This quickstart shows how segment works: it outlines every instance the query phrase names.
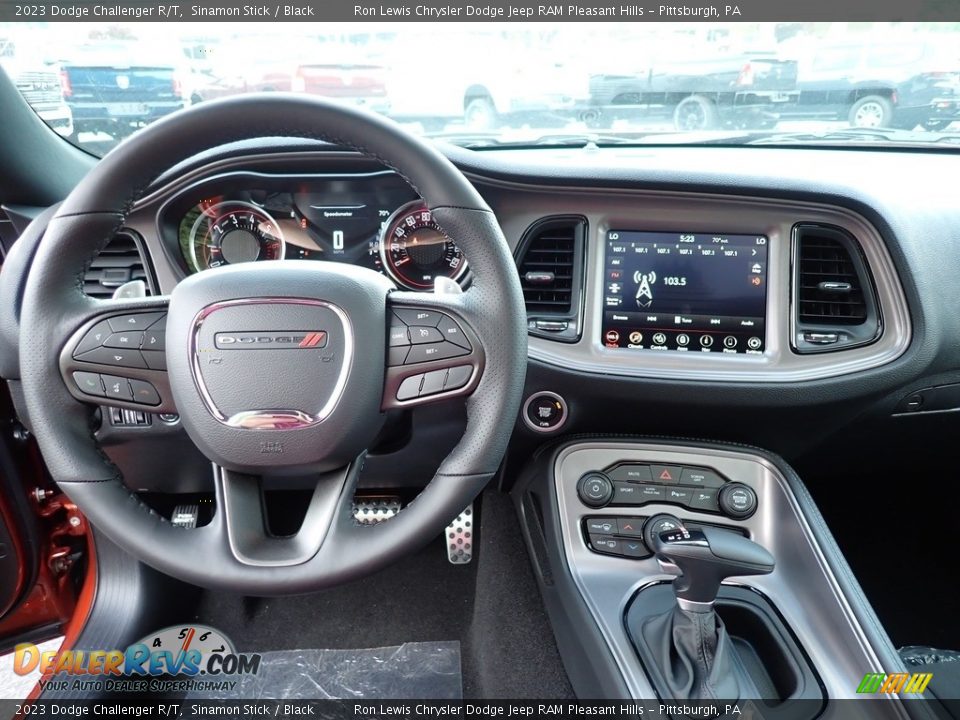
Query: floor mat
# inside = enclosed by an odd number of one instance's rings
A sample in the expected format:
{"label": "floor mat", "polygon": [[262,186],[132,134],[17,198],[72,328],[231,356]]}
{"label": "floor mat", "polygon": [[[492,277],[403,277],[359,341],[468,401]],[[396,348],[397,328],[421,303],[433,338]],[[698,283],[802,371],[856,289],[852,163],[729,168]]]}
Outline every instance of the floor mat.
{"label": "floor mat", "polygon": [[298,699],[421,699],[458,700],[463,698],[459,641],[447,642],[418,642],[388,647],[355,650],[333,649],[322,650],[312,649],[263,652],[258,673],[240,676],[236,686],[228,690],[210,690],[190,692],[187,699]]}

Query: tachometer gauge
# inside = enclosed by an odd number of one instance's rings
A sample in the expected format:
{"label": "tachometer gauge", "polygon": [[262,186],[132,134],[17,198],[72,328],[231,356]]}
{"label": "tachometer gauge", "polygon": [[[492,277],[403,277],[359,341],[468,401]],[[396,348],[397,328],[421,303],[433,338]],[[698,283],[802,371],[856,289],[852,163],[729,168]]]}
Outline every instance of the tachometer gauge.
{"label": "tachometer gauge", "polygon": [[230,201],[217,204],[205,209],[192,226],[189,239],[190,256],[194,266],[197,270],[253,261],[283,259],[285,252],[285,242],[278,224],[268,213],[252,204],[238,201]]}
{"label": "tachometer gauge", "polygon": [[380,252],[384,268],[395,281],[408,288],[416,290],[432,289],[436,277],[444,276],[456,280],[460,279],[466,271],[466,263],[462,251],[440,228],[433,220],[431,211],[420,202],[416,201],[399,208],[385,225],[380,241]]}

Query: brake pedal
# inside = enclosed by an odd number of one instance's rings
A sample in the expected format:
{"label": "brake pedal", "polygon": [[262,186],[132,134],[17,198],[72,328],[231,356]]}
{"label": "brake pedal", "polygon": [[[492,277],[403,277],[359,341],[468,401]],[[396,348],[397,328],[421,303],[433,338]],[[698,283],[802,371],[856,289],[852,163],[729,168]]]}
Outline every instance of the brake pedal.
{"label": "brake pedal", "polygon": [[355,496],[352,505],[352,513],[356,523],[365,526],[378,524],[395,516],[401,510],[401,502],[399,497],[393,496]]}
{"label": "brake pedal", "polygon": [[474,542],[474,521],[473,504],[471,503],[446,527],[445,536],[449,563],[455,564],[466,564],[472,561]]}

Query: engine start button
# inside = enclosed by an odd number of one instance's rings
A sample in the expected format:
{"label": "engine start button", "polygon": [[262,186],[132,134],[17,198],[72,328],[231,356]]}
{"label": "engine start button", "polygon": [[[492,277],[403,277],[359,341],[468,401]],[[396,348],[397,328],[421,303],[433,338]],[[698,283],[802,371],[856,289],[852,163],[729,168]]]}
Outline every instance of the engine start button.
{"label": "engine start button", "polygon": [[556,431],[566,422],[568,413],[567,406],[563,398],[553,392],[541,391],[530,396],[525,403],[523,411],[523,418],[527,426],[534,431],[543,433]]}

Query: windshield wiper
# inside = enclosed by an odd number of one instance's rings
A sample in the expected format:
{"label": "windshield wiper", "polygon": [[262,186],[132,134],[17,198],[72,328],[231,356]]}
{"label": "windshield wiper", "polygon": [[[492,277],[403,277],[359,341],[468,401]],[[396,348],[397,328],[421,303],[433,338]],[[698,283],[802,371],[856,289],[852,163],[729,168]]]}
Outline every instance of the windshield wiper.
{"label": "windshield wiper", "polygon": [[768,132],[759,134],[743,143],[751,145],[777,145],[810,144],[850,145],[857,143],[874,143],[888,146],[909,147],[937,145],[938,146],[960,144],[960,133],[920,132],[891,129],[850,127],[819,131],[781,132]]}
{"label": "windshield wiper", "polygon": [[754,145],[806,145],[813,146],[830,145],[854,147],[860,144],[873,144],[891,147],[960,146],[960,133],[919,132],[889,129],[852,127],[812,131],[779,132],[775,130],[752,131],[734,130],[686,131],[662,130],[609,133],[572,132],[512,137],[493,131],[435,133],[428,137],[448,142],[470,149],[515,149],[544,147],[563,148],[581,148],[634,145],[684,145],[691,146],[710,145],[731,146]]}
{"label": "windshield wiper", "polygon": [[[517,137],[504,136],[497,132],[475,132],[463,131],[432,133],[427,136],[432,139],[444,141],[470,149],[495,148],[510,148],[515,149],[527,147],[531,148],[540,147],[581,148],[592,146],[599,147],[615,145],[639,144],[651,136],[662,134],[658,132],[641,131],[634,133],[615,134],[570,132],[566,133],[555,133]],[[663,134],[676,135],[671,132]]]}

